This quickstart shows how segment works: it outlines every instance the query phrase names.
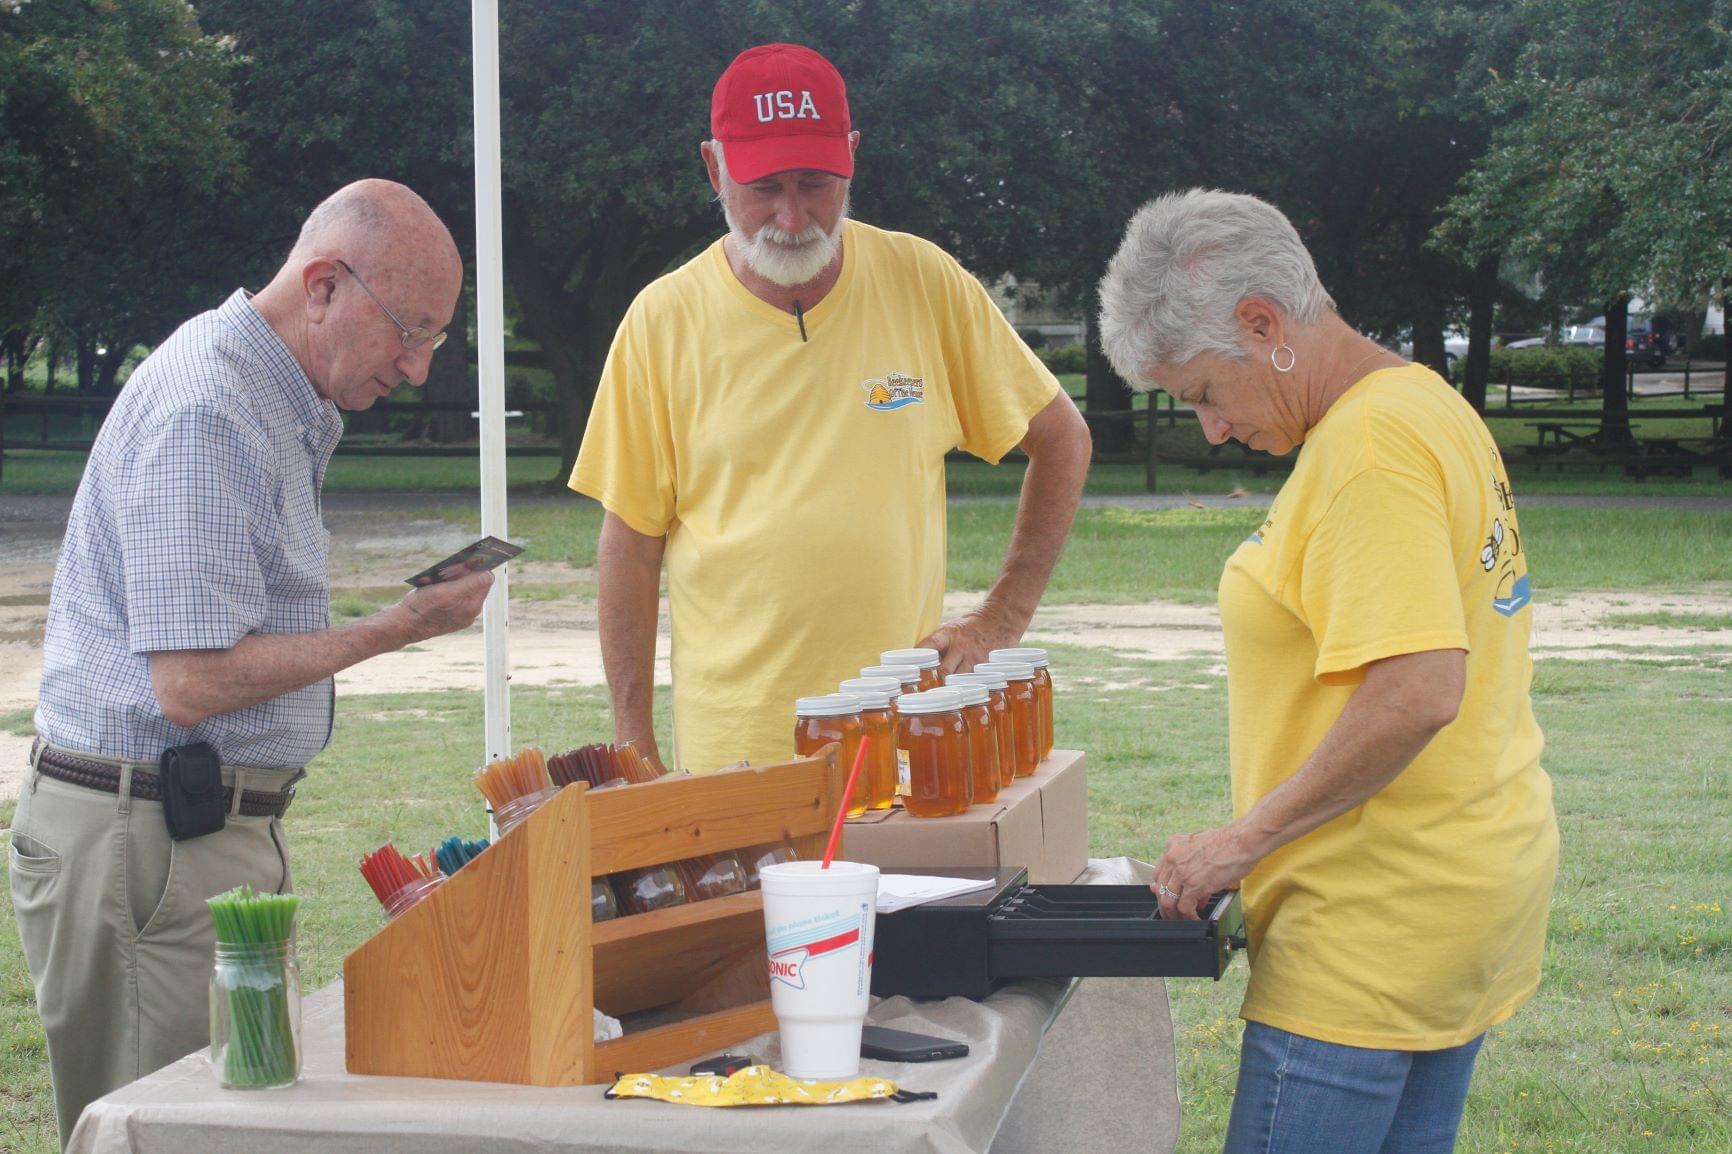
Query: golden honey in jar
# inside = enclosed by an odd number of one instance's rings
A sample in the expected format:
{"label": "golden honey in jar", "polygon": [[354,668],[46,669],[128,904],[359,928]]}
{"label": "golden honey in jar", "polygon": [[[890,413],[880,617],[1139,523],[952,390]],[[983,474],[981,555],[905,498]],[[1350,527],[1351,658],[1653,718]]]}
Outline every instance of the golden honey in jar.
{"label": "golden honey in jar", "polygon": [[898,700],[898,747],[907,753],[910,772],[909,790],[902,800],[907,813],[914,817],[940,817],[963,813],[972,803],[972,773],[967,729],[958,692],[941,689],[905,695]]}
{"label": "golden honey in jar", "polygon": [[880,659],[884,665],[910,665],[916,668],[919,675],[918,690],[922,692],[943,687],[942,677],[939,671],[940,657],[938,650],[933,648],[890,649],[881,654]]}
{"label": "golden honey in jar", "polygon": [[860,703],[860,718],[864,736],[869,739],[862,780],[855,788],[867,790],[867,807],[871,810],[886,810],[892,807],[898,794],[899,768],[896,744],[896,725],[893,702],[901,696],[901,684],[894,678],[862,678],[845,679],[839,686],[839,691],[856,697]]}
{"label": "golden honey in jar", "polygon": [[909,693],[922,691],[920,670],[915,666],[907,664],[883,664],[863,667],[860,673],[860,677],[893,677],[898,681],[904,693]]}
{"label": "golden honey in jar", "polygon": [[1008,681],[1007,689],[1014,729],[1015,777],[1025,777],[1034,773],[1040,761],[1038,713],[1034,688],[1034,668],[1027,663],[1007,662],[990,662],[976,665],[975,672],[1001,673]]}
{"label": "golden honey in jar", "polygon": [[953,684],[947,683],[946,687],[960,693],[969,742],[974,804],[990,803],[996,800],[1001,784],[997,738],[994,730],[989,691],[977,682],[960,682]]}
{"label": "golden honey in jar", "polygon": [[[832,743],[840,743],[839,761],[845,775],[851,772],[863,732],[857,699],[850,695],[835,693],[826,695],[798,698],[796,702],[795,751],[798,756],[810,756]],[[857,787],[848,810],[848,817],[862,816],[867,810],[866,793]]]}
{"label": "golden honey in jar", "polygon": [[1007,679],[1002,674],[973,672],[961,674],[953,674],[947,677],[947,685],[977,684],[985,688],[988,693],[993,735],[997,749],[997,764],[1001,789],[1011,784],[1015,776],[1015,743],[1014,722],[1010,705]]}
{"label": "golden honey in jar", "polygon": [[1053,709],[1053,686],[1050,674],[1048,653],[1045,649],[1034,647],[1020,647],[993,650],[989,655],[989,662],[1020,662],[1030,664],[1034,669],[1034,687],[1036,696],[1040,754],[1043,759],[1051,754],[1054,744]]}

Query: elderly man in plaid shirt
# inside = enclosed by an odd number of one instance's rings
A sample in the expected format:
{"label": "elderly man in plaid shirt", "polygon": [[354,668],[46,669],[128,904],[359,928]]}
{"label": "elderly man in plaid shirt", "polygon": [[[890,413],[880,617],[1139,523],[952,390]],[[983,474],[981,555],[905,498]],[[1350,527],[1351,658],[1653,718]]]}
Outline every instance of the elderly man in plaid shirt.
{"label": "elderly man in plaid shirt", "polygon": [[[319,515],[326,464],[343,430],[338,409],[363,410],[403,380],[422,384],[463,281],[460,255],[447,230],[421,197],[401,185],[372,179],[348,186],[314,209],[281,271],[255,296],[242,291],[184,325],[136,369],[97,439],[72,510],[53,588],[32,760],[14,821],[9,884],[48,1042],[63,1145],[87,1102],[205,1044],[213,933],[203,899],[245,882],[260,891],[287,891],[291,879],[279,822],[306,763],[328,743],[333,717],[333,674],[367,658],[472,624],[493,580],[487,572],[416,590],[383,612],[334,628],[329,624],[328,536]],[[165,750],[201,742],[219,753],[227,820],[217,831],[173,841],[164,820],[159,761]]]}

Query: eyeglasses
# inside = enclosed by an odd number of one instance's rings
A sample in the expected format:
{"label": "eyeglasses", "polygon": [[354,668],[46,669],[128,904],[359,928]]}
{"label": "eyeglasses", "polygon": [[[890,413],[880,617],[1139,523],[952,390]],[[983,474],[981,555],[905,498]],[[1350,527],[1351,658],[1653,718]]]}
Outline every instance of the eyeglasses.
{"label": "eyeglasses", "polygon": [[336,263],[351,275],[363,291],[400,331],[403,348],[414,351],[430,344],[435,351],[445,343],[448,334],[444,330],[434,333],[421,326],[405,326],[397,317],[368,287],[351,266],[337,258]]}

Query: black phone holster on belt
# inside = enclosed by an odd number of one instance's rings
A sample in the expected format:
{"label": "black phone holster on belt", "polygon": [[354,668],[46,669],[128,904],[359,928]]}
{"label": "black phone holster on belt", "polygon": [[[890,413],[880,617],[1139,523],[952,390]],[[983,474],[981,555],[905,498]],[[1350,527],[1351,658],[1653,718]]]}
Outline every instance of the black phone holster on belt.
{"label": "black phone holster on belt", "polygon": [[227,808],[222,784],[220,755],[209,743],[200,742],[166,749],[160,759],[160,781],[163,812],[171,838],[177,841],[190,839],[219,831],[224,828]]}

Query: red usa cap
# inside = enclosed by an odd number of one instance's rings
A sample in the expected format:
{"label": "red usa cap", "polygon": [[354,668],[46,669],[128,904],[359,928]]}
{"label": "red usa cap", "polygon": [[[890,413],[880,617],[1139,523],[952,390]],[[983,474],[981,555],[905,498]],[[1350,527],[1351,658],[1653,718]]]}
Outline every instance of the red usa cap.
{"label": "red usa cap", "polygon": [[737,183],[750,183],[776,172],[810,168],[851,179],[854,170],[849,140],[851,125],[844,81],[834,66],[819,53],[799,45],[777,43],[754,47],[739,54],[716,83],[712,96],[711,136],[724,144],[727,172]]}

